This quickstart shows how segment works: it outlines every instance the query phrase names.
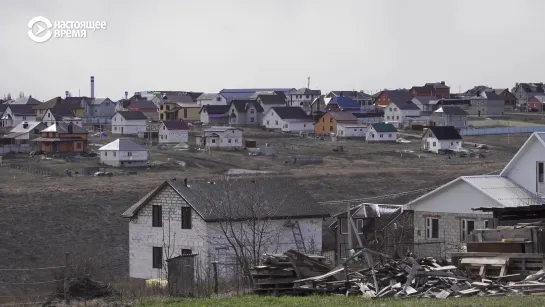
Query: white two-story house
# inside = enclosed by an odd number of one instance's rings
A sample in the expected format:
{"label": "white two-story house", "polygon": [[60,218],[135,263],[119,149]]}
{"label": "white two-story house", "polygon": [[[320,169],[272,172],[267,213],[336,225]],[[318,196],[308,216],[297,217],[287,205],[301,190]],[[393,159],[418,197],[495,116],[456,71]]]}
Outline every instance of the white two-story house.
{"label": "white two-story house", "polygon": [[419,118],[421,111],[419,107],[411,101],[393,101],[388,104],[384,110],[384,121],[392,124],[397,127],[400,127],[406,124],[412,123],[410,122]]}
{"label": "white two-story house", "polygon": [[301,107],[285,107],[272,107],[266,112],[265,112],[262,120],[262,124],[265,128],[269,129],[295,133],[306,132],[314,132],[314,120],[312,116],[307,114]]}
{"label": "white two-story house", "polygon": [[[322,241],[322,221],[328,214],[309,194],[290,179],[282,178],[231,178],[221,181],[193,181],[186,179],[175,179],[164,182],[147,194],[121,215],[129,220],[129,273],[132,278],[145,279],[166,278],[166,269],[165,260],[184,254],[198,254],[198,262],[204,265],[195,273],[200,275],[211,261],[237,263],[236,253],[245,257],[257,257],[246,253],[251,249],[260,249],[259,257],[264,253],[281,253],[293,249],[312,254],[317,254],[321,251]],[[240,245],[231,244],[235,239]],[[223,231],[227,229],[238,229],[235,231]]]}
{"label": "white two-story house", "polygon": [[301,88],[297,90],[292,91],[287,94],[288,102],[288,106],[296,107],[300,107],[307,112],[311,112],[311,105],[313,101],[317,98],[321,96],[321,90],[313,90],[306,88]]}
{"label": "white two-story house", "polygon": [[7,128],[12,128],[17,126],[21,123],[25,121],[33,121],[35,118],[35,113],[33,109],[34,105],[18,104],[9,104],[5,109],[1,116],[0,115],[1,121],[1,126]]}
{"label": "white two-story house", "polygon": [[163,120],[159,129],[159,134],[158,132],[159,140],[159,144],[178,143],[187,143],[188,141],[189,126],[185,121],[177,120]]}
{"label": "white two-story house", "polygon": [[136,111],[119,111],[114,114],[111,121],[112,125],[112,134],[129,135],[136,135],[140,132],[146,132],[147,128],[148,118],[142,112]]}
{"label": "white two-story house", "polygon": [[245,125],[256,126],[260,125],[263,114],[264,109],[260,104],[253,100],[232,100],[229,105],[228,116],[230,125]]}
{"label": "white two-story house", "polygon": [[197,99],[197,104],[201,107],[205,106],[206,105],[227,105],[227,100],[224,96],[219,93],[202,93]]}
{"label": "white two-story house", "polygon": [[204,148],[217,149],[223,149],[227,150],[234,149],[239,149],[244,147],[243,140],[242,130],[237,128],[231,127],[211,127],[204,130],[202,136],[197,139],[197,144]]}

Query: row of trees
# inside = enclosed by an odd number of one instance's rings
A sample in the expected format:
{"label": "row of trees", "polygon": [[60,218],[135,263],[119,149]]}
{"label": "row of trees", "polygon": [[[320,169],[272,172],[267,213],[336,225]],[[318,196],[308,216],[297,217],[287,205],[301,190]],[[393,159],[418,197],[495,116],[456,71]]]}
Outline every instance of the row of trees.
{"label": "row of trees", "polygon": [[[12,100],[12,96],[11,93],[9,93],[6,95],[5,93],[2,99],[0,100],[4,101],[8,101]],[[25,96],[24,92],[21,91],[20,93],[19,91],[18,98],[21,98],[25,97]]]}

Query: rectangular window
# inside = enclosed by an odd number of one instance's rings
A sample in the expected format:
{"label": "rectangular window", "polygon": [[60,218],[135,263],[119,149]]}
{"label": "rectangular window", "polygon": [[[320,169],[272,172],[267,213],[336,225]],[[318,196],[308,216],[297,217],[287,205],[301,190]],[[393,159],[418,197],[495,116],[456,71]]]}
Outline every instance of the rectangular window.
{"label": "rectangular window", "polygon": [[340,246],[340,258],[342,259],[346,259],[348,254],[348,244],[346,243],[341,243]]}
{"label": "rectangular window", "polygon": [[439,237],[439,220],[440,219],[436,218],[427,217],[426,220],[426,239],[438,239]]}
{"label": "rectangular window", "polygon": [[191,207],[182,207],[181,210],[181,215],[182,213],[181,220],[181,228],[184,229],[191,229],[192,227],[191,212]]}
{"label": "rectangular window", "polygon": [[538,182],[540,183],[544,183],[544,163],[542,162],[538,162],[538,168],[537,166],[538,172]]}
{"label": "rectangular window", "polygon": [[490,221],[486,220],[485,219],[484,224],[485,229],[489,228],[489,222]]}
{"label": "rectangular window", "polygon": [[462,219],[461,222],[461,242],[467,242],[469,238],[469,235],[474,228],[475,224],[475,221],[473,220]]}
{"label": "rectangular window", "polygon": [[114,150],[113,155],[115,158],[116,156],[116,152]]}
{"label": "rectangular window", "polygon": [[348,219],[346,218],[341,218],[339,219],[340,223],[340,228],[341,234],[348,234]]}
{"label": "rectangular window", "polygon": [[132,156],[132,152],[127,152],[127,156],[131,157]]}
{"label": "rectangular window", "polygon": [[381,135],[378,137],[383,138],[383,134],[379,134]]}
{"label": "rectangular window", "polygon": [[359,234],[363,234],[363,228],[364,222],[363,224],[364,220],[362,219],[357,219],[356,221],[357,233]]}
{"label": "rectangular window", "polygon": [[162,268],[163,264],[163,252],[162,247],[153,247],[152,254],[152,264],[153,268],[160,269]]}
{"label": "rectangular window", "polygon": [[[82,147],[82,143],[78,142],[76,144],[76,149],[81,149]],[[115,152],[114,155],[115,157]]]}
{"label": "rectangular window", "polygon": [[267,120],[266,123],[266,125],[269,125],[269,120]]}
{"label": "rectangular window", "polygon": [[436,147],[436,142],[433,142],[432,146],[433,144],[433,147]]}
{"label": "rectangular window", "polygon": [[228,139],[228,143],[231,143],[231,139]]}
{"label": "rectangular window", "polygon": [[186,118],[187,118],[187,108],[184,108],[183,111],[183,117]]}
{"label": "rectangular window", "polygon": [[190,255],[192,254],[192,250],[190,249],[182,249],[181,251],[181,255]]}
{"label": "rectangular window", "polygon": [[153,205],[152,208],[152,227],[162,227],[162,207],[158,205]]}

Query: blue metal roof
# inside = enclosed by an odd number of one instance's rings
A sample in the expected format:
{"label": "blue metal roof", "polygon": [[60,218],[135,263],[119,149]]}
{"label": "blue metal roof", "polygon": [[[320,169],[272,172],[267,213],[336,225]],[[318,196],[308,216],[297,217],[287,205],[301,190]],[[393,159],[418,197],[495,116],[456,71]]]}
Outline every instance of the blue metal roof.
{"label": "blue metal roof", "polygon": [[359,103],[356,101],[350,98],[344,97],[337,97],[330,101],[330,104],[333,103],[338,105],[340,109],[341,108],[359,108],[361,107]]}

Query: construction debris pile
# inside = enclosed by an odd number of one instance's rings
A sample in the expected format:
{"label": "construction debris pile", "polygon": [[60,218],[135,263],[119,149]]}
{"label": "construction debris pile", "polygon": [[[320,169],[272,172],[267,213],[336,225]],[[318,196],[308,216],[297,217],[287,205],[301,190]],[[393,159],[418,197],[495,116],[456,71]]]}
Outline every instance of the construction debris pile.
{"label": "construction debris pile", "polygon": [[[465,268],[460,268],[445,262],[439,262],[432,258],[416,259],[412,257],[401,259],[393,259],[387,255],[364,249],[353,256],[344,264],[335,268],[327,265],[322,257],[304,255],[295,251],[289,251],[282,255],[265,255],[262,265],[255,267],[252,273],[255,286],[254,293],[269,294],[300,295],[312,293],[325,294],[361,295],[372,298],[385,298],[390,297],[403,298],[412,297],[444,299],[454,297],[485,296],[500,296],[516,294],[526,294],[545,293],[545,270],[541,270],[531,275],[514,274],[495,277],[481,276]],[[377,257],[381,260],[374,262]]]}

